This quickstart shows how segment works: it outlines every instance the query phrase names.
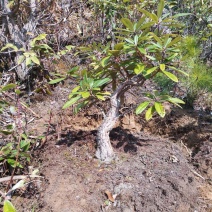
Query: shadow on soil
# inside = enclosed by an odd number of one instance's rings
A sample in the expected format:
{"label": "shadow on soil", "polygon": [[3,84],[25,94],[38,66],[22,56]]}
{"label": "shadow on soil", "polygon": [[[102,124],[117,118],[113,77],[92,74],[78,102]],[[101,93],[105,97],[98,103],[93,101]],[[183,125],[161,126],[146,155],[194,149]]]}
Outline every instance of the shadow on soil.
{"label": "shadow on soil", "polygon": [[[124,152],[129,153],[136,153],[138,149],[138,146],[147,146],[152,145],[147,143],[149,139],[144,139],[135,136],[127,130],[120,127],[116,127],[110,132],[110,136],[111,142],[114,148],[117,149],[123,149]],[[76,141],[79,146],[81,146],[90,142],[95,142],[95,147],[96,145],[96,138],[97,132],[96,130],[86,131],[81,130],[79,131],[70,131],[70,130],[61,134],[61,139],[55,144],[58,145],[66,145],[69,147],[75,143]]]}

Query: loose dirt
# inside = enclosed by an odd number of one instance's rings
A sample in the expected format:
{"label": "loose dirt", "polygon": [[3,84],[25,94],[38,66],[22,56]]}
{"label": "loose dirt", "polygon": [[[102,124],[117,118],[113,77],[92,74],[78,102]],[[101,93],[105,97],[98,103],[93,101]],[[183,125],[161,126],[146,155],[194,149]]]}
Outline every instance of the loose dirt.
{"label": "loose dirt", "polygon": [[[118,157],[111,164],[104,164],[94,158],[96,143],[95,144],[96,130],[102,119],[101,111],[94,107],[74,117],[71,110],[61,111],[61,107],[65,101],[69,88],[57,87],[52,97],[46,97],[44,101],[34,100],[32,110],[40,116],[29,124],[29,132],[37,136],[46,134],[47,140],[43,139],[34,153],[33,160],[34,167],[38,167],[41,175],[45,177],[41,183],[36,183],[21,196],[14,197],[13,202],[20,212],[32,211],[47,212],[85,212],[110,211],[131,212],[135,211],[142,212],[170,211],[183,212],[207,212],[212,211],[212,140],[211,117],[204,114],[200,116],[198,112],[174,109],[164,120],[155,119],[147,124],[142,117],[136,117],[132,114],[125,115],[110,134],[113,147]],[[32,192],[34,188],[34,194],[28,195]],[[50,110],[52,115],[50,120]]]}

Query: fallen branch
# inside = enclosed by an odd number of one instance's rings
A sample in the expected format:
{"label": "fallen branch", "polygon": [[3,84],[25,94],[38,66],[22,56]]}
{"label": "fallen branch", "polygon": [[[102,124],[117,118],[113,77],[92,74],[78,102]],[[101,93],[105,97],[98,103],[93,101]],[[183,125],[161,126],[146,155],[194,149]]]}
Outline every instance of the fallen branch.
{"label": "fallen branch", "polygon": [[[20,100],[20,104],[25,108],[31,112],[32,114],[38,118],[40,118],[40,116],[38,115],[33,111],[26,105],[22,102]],[[5,92],[1,92],[6,96],[9,97],[11,100],[15,101],[15,99],[8,94],[5,93]]]}
{"label": "fallen branch", "polygon": [[[44,178],[42,176],[36,175],[25,175],[27,176],[23,175],[16,175],[18,176],[14,176],[13,179],[14,180],[20,180],[25,179],[29,177],[30,178],[35,178],[33,177],[40,178]],[[0,178],[0,183],[7,181],[9,181],[11,178],[11,176],[6,177]]]}

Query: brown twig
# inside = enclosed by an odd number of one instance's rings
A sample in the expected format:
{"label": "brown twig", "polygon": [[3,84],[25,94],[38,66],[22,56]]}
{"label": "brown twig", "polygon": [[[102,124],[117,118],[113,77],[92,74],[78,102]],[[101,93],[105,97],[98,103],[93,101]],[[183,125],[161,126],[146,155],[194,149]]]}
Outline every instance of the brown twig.
{"label": "brown twig", "polygon": [[[28,110],[34,115],[38,118],[40,118],[40,116],[38,115],[27,106],[23,103],[24,102],[19,101],[22,106]],[[8,94],[4,92],[2,92],[5,96],[9,97],[11,100],[16,101],[15,99]]]}
{"label": "brown twig", "polygon": [[45,137],[45,138],[40,147],[41,148],[44,146],[47,141],[47,136],[48,136],[51,124],[52,117],[53,115],[52,110],[50,110],[50,114],[49,118],[47,131]]}
{"label": "brown twig", "polygon": [[22,127],[20,120],[21,107],[20,104],[19,98],[17,95],[18,112],[18,126],[19,134],[18,143],[17,148],[18,146],[17,152],[15,164],[12,174],[10,178],[10,180],[7,186],[7,190],[6,188],[7,192],[8,192],[11,185],[12,185],[13,179],[15,172],[18,162],[18,160],[20,153],[20,145],[22,133],[21,131]]}

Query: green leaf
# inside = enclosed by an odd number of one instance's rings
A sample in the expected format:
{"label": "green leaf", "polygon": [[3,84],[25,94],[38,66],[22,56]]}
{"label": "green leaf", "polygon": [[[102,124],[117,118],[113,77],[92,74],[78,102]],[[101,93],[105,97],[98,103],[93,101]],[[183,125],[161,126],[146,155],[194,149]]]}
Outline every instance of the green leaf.
{"label": "green leaf", "polygon": [[12,167],[14,168],[17,167],[23,168],[23,166],[17,161],[13,159],[9,159],[11,158],[7,159],[7,163]]}
{"label": "green leaf", "polygon": [[3,130],[0,129],[0,132],[4,134],[4,135],[8,135],[13,133],[13,131]]}
{"label": "green leaf", "polygon": [[22,63],[25,59],[25,57],[26,56],[22,55],[18,57],[18,62],[17,60],[18,65]]}
{"label": "green leaf", "polygon": [[172,66],[168,66],[169,68],[174,70],[180,73],[186,75],[184,76],[189,76],[189,74],[183,71],[176,68]]}
{"label": "green leaf", "polygon": [[37,40],[42,40],[46,38],[47,34],[41,34],[39,35],[32,40],[34,40],[39,41]]}
{"label": "green leaf", "polygon": [[28,150],[30,146],[30,142],[25,140],[22,140],[20,143],[20,148],[23,149],[24,152],[28,151]]}
{"label": "green leaf", "polygon": [[164,0],[160,0],[160,2],[157,9],[157,17],[160,18],[162,14],[164,7],[164,3],[165,5]]}
{"label": "green leaf", "polygon": [[107,83],[112,79],[109,78],[105,78],[103,79],[94,81],[93,87],[96,87],[94,88],[99,87]]}
{"label": "green leaf", "polygon": [[145,67],[144,65],[137,64],[134,70],[135,74],[137,74],[137,75],[141,73],[141,71],[142,73]]}
{"label": "green leaf", "polygon": [[119,55],[121,51],[119,50],[108,50],[108,53],[112,54],[114,56],[118,56]]}
{"label": "green leaf", "polygon": [[64,47],[66,48],[66,49],[70,51],[72,48],[75,48],[75,46],[69,45]]}
{"label": "green leaf", "polygon": [[74,108],[74,113],[76,114],[77,113],[84,107],[88,104],[89,101],[84,101],[80,103]]}
{"label": "green leaf", "polygon": [[151,119],[155,111],[155,110],[154,106],[151,106],[147,111],[145,115],[145,119],[148,121]]}
{"label": "green leaf", "polygon": [[146,76],[154,72],[158,67],[155,67],[148,69],[145,75]]}
{"label": "green leaf", "polygon": [[148,22],[148,23],[142,25],[141,28],[143,30],[147,28],[149,28],[155,24],[155,22],[153,20],[152,22]]}
{"label": "green leaf", "polygon": [[108,63],[109,60],[111,56],[109,56],[104,58],[103,58],[100,63],[102,66],[103,67],[105,67]]}
{"label": "green leaf", "polygon": [[81,94],[83,98],[87,98],[90,97],[90,92],[86,91],[84,92],[81,93]]}
{"label": "green leaf", "polygon": [[179,36],[177,37],[170,42],[167,46],[167,48],[168,48],[179,42],[181,39],[181,37]]}
{"label": "green leaf", "polygon": [[101,100],[105,101],[105,97],[103,95],[97,94],[96,97],[100,100]]}
{"label": "green leaf", "polygon": [[154,102],[156,103],[154,105],[157,112],[162,118],[164,117],[166,113],[165,114],[165,110],[162,104],[158,102]]}
{"label": "green leaf", "polygon": [[132,31],[134,31],[133,23],[127,18],[122,18],[121,21],[126,27],[127,28]]}
{"label": "green leaf", "polygon": [[16,86],[16,84],[11,84],[13,83],[9,84],[8,84],[4,86],[3,87],[1,90],[2,91],[7,91],[11,89],[14,89]]}
{"label": "green leaf", "polygon": [[158,60],[157,59],[151,56],[147,55],[146,56],[146,57],[154,61],[154,60]]}
{"label": "green leaf", "polygon": [[165,71],[162,71],[165,75],[173,81],[176,82],[178,82],[178,78],[173,74],[169,72]]}
{"label": "green leaf", "polygon": [[16,210],[12,203],[8,200],[6,200],[4,201],[3,212],[16,212]]}
{"label": "green leaf", "polygon": [[118,43],[114,46],[114,50],[122,50],[124,46],[124,43]]}
{"label": "green leaf", "polygon": [[148,17],[154,21],[155,22],[153,23],[158,22],[158,17],[153,13],[148,12],[148,11],[143,9],[139,9],[139,11],[143,13]]}
{"label": "green leaf", "polygon": [[6,49],[11,48],[15,51],[18,51],[18,49],[14,44],[10,43],[6,44],[1,50],[2,51]]}
{"label": "green leaf", "polygon": [[165,64],[160,64],[160,68],[162,72],[163,71],[165,70]]}
{"label": "green leaf", "polygon": [[142,103],[136,108],[136,111],[135,111],[137,115],[141,113],[147,108],[150,103],[151,102],[146,101]]}
{"label": "green leaf", "polygon": [[181,13],[177,14],[171,17],[174,18],[185,16],[192,15],[192,13]]}
{"label": "green leaf", "polygon": [[140,47],[138,47],[138,49],[140,52],[141,53],[146,55],[147,53],[145,49]]}
{"label": "green leaf", "polygon": [[151,32],[149,34],[153,36],[156,41],[160,44],[161,47],[162,45],[162,41],[155,33]]}
{"label": "green leaf", "polygon": [[80,86],[76,86],[71,92],[73,93],[77,92],[80,88]]}
{"label": "green leaf", "polygon": [[178,106],[178,107],[182,107],[178,104],[185,104],[185,102],[180,99],[176,98],[174,98],[170,97],[166,100]]}
{"label": "green leaf", "polygon": [[26,66],[33,64],[32,63],[32,62],[31,58],[27,57],[26,60]]}
{"label": "green leaf", "polygon": [[65,109],[76,103],[80,98],[81,100],[81,96],[76,96],[78,97],[73,98],[66,102],[62,108],[63,109]]}
{"label": "green leaf", "polygon": [[139,31],[140,30],[142,25],[144,22],[146,18],[145,16],[141,18],[140,18],[138,22],[136,24],[136,31]]}
{"label": "green leaf", "polygon": [[138,35],[135,35],[134,38],[134,43],[136,47],[138,43]]}
{"label": "green leaf", "polygon": [[34,63],[40,65],[40,63],[39,59],[35,56],[34,56],[30,58]]}
{"label": "green leaf", "polygon": [[125,38],[125,42],[126,41],[129,43],[134,45],[134,41],[131,39]]}
{"label": "green leaf", "polygon": [[66,79],[67,78],[62,77],[64,78],[58,78],[50,81],[49,84],[55,84],[60,82]]}
{"label": "green leaf", "polygon": [[66,73],[71,74],[79,70],[79,67],[77,66],[75,67],[74,67]]}

